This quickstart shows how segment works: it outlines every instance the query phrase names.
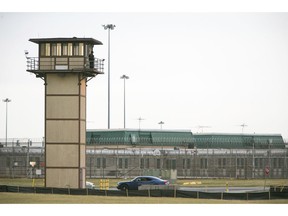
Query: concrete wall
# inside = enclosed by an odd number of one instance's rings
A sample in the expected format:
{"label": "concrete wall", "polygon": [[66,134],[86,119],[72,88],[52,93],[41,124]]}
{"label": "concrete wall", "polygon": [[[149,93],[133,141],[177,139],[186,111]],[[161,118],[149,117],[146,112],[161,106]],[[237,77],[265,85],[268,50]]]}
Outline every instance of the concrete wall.
{"label": "concrete wall", "polygon": [[83,79],[79,73],[65,72],[46,74],[45,120],[46,164],[46,187],[60,187],[85,188],[85,177],[86,173],[85,169],[86,133],[86,78]]}

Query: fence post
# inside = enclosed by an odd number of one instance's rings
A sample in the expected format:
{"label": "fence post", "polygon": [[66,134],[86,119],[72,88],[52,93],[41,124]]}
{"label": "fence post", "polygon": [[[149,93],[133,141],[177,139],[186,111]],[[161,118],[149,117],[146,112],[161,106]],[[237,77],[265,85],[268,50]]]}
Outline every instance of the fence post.
{"label": "fence post", "polygon": [[128,198],[128,189],[126,189],[126,195]]}
{"label": "fence post", "polygon": [[176,191],[177,193],[176,189],[176,185],[174,185],[174,198],[176,198]]}

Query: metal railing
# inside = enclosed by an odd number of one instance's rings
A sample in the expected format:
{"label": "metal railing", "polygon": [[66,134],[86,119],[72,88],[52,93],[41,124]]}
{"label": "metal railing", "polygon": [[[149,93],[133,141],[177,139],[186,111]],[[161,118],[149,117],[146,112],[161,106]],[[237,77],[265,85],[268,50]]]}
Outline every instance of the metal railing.
{"label": "metal railing", "polygon": [[93,63],[89,62],[88,57],[87,59],[86,57],[84,62],[84,58],[77,58],[73,57],[69,58],[59,58],[53,57],[49,58],[52,60],[48,61],[41,61],[41,65],[38,57],[27,57],[27,62],[26,60],[27,66],[27,71],[33,72],[34,71],[39,71],[44,70],[42,71],[49,70],[66,70],[79,69],[84,71],[87,70],[95,70],[99,73],[103,73],[104,71],[104,59],[95,58],[94,62]]}
{"label": "metal railing", "polygon": [[37,57],[27,57],[27,62],[26,60],[27,66],[27,71],[34,71],[39,70],[39,58]]}

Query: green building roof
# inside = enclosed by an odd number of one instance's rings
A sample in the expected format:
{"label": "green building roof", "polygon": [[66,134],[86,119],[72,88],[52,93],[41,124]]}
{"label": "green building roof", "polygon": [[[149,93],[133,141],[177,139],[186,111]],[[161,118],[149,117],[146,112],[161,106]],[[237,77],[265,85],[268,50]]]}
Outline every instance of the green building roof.
{"label": "green building roof", "polygon": [[259,149],[280,148],[285,148],[285,144],[283,139],[281,135],[279,134],[229,134],[223,133],[225,134],[217,133],[212,133],[208,134],[194,134],[195,140],[196,140],[196,144],[195,144],[197,148],[229,148],[227,149],[236,148],[255,148]]}
{"label": "green building roof", "polygon": [[86,131],[87,146],[98,145],[114,146],[117,145],[126,145],[147,147],[158,146],[182,147],[193,148],[195,147],[201,149],[212,148],[217,149],[221,148],[226,149],[260,149],[279,148],[277,149],[285,148],[284,140],[280,134],[232,134],[224,133],[194,134],[189,130],[148,130],[126,129],[90,130]]}
{"label": "green building roof", "polygon": [[187,145],[187,147],[193,145],[194,141],[194,138],[190,130],[148,130],[126,129],[111,129],[109,130],[87,130],[86,135],[87,145],[118,145],[145,146],[171,146],[178,147]]}

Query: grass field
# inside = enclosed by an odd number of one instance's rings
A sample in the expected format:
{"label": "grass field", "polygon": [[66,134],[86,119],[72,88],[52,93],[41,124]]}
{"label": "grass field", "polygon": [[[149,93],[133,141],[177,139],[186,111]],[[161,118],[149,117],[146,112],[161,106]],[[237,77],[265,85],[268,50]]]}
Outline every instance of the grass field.
{"label": "grass field", "polygon": [[238,200],[199,199],[185,198],[153,197],[123,197],[93,196],[71,195],[40,194],[11,193],[0,193],[0,203],[5,204],[68,204],[228,204],[226,203],[233,204],[288,204],[288,199],[284,200],[252,200],[248,201]]}
{"label": "grass field", "polygon": [[[151,197],[119,197],[97,196],[64,195],[42,194],[11,193],[0,193],[0,203],[5,204],[55,204],[228,204],[279,204],[288,204],[288,199],[280,200],[252,200],[248,201],[234,200],[202,199],[182,198],[171,198],[165,197],[161,198]],[[189,185],[194,187],[203,186],[211,187],[216,186],[225,186],[227,181],[230,186],[264,186],[264,180],[251,180],[217,179],[183,179],[176,182],[179,186],[185,186]],[[32,179],[14,179],[0,178],[0,185],[27,186],[32,186]],[[287,179],[267,179],[266,185],[287,185]],[[35,186],[39,187],[43,186],[43,179],[35,179]],[[110,179],[110,187],[115,187],[117,182],[123,179]],[[100,179],[87,179],[87,181],[94,182],[96,186],[99,186]],[[184,184],[188,182],[194,184]]]}
{"label": "grass field", "polygon": [[[249,186],[253,187],[262,186],[264,187],[264,179],[209,179],[177,179],[176,184],[182,187],[188,186],[189,187],[209,187],[226,186],[226,182],[228,185],[232,187],[243,186],[249,187]],[[26,186],[30,186],[31,187],[33,182],[32,179],[22,178],[12,178],[14,179],[6,178],[0,178],[0,185]],[[288,179],[267,179],[266,182],[266,186],[275,185],[275,186],[282,185],[288,185]],[[116,187],[118,181],[124,181],[124,179],[109,179],[109,183],[110,187]],[[43,179],[35,179],[34,186],[40,187],[44,187],[44,183]],[[97,186],[95,187],[99,187],[100,183],[100,179],[85,179],[88,181],[92,182]]]}

